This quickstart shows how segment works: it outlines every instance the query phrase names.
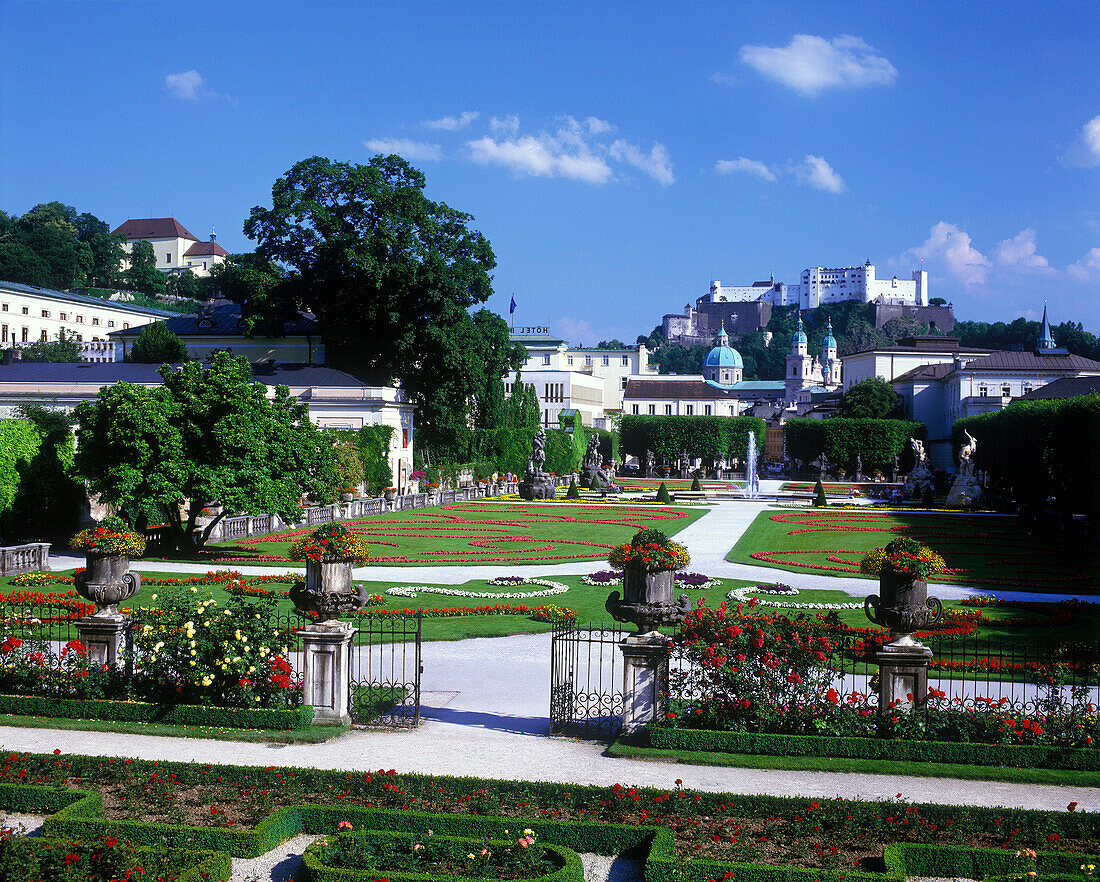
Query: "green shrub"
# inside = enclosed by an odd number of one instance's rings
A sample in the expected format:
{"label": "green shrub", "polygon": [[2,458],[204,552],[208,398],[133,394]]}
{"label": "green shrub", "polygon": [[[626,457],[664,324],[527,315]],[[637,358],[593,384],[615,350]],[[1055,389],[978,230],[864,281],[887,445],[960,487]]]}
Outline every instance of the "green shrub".
{"label": "green shrub", "polygon": [[580,499],[579,491],[575,479],[571,477],[569,487],[566,494],[566,499]]}
{"label": "green shrub", "polygon": [[816,507],[823,507],[828,505],[827,500],[822,481],[819,479],[816,483],[814,489],[814,496],[813,505]]}
{"label": "green shrub", "polygon": [[160,723],[177,725],[225,728],[291,730],[306,726],[312,722],[313,708],[309,706],[281,709],[219,707],[207,705],[173,705],[134,701],[116,701],[93,699],[70,699],[25,695],[0,695],[0,713],[51,718]]}
{"label": "green shrub", "polygon": [[667,487],[664,481],[662,481],[656,493],[655,501],[659,503],[670,504],[671,502],[671,498]]}
{"label": "green shrub", "polygon": [[620,444],[623,451],[644,461],[646,451],[652,449],[659,460],[676,461],[685,448],[691,457],[698,457],[713,463],[722,458],[737,458],[742,460],[747,456],[749,434],[755,432],[758,450],[764,447],[766,423],[757,417],[690,416],[656,416],[628,415],[623,417],[620,427]]}
{"label": "green shrub", "polygon": [[701,491],[701,487],[699,477],[696,475],[693,480],[690,489],[693,492],[697,492]]}

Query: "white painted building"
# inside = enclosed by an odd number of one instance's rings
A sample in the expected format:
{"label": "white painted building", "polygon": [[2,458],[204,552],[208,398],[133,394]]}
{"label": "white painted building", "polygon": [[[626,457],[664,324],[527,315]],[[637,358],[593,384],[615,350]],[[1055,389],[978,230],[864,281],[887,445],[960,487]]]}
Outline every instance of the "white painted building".
{"label": "white painted building", "polygon": [[905,373],[919,367],[935,364],[952,364],[960,358],[964,361],[990,354],[990,350],[961,346],[959,338],[933,335],[925,335],[900,339],[896,345],[872,348],[847,355],[841,358],[842,365],[843,385],[845,389],[869,378],[878,377],[891,381]]}
{"label": "white painted building", "polygon": [[[614,350],[571,347],[562,339],[551,336],[547,328],[532,328],[530,333],[512,333],[509,339],[524,346],[528,354],[521,371],[523,383],[534,384],[539,395],[544,425],[556,425],[558,411],[573,408],[581,412],[584,426],[603,426],[602,420],[623,410],[623,396],[629,378],[656,374],[657,368],[649,364],[649,350],[643,345]],[[511,371],[505,379],[507,396],[516,382],[516,373]]]}
{"label": "white painted building", "polygon": [[147,241],[151,244],[156,260],[156,269],[166,273],[176,273],[188,270],[201,277],[208,277],[213,266],[225,260],[229,253],[216,242],[216,236],[212,233],[209,241],[202,242],[173,218],[147,218],[128,220],[112,232],[127,237],[123,247],[129,253],[137,241]]}
{"label": "white painted building", "polygon": [[[177,316],[173,312],[44,288],[0,281],[0,348],[17,348],[26,343],[57,340],[61,331],[85,344],[108,341],[108,335],[113,331],[140,327],[151,322]],[[85,347],[85,359],[92,361],[106,360],[109,353],[105,347]]]}
{"label": "white painted building", "polygon": [[864,265],[856,267],[829,268],[817,266],[804,269],[797,284],[758,281],[749,286],[723,286],[720,281],[712,281],[709,293],[703,299],[712,303],[763,300],[778,306],[798,306],[804,309],[814,309],[822,305],[851,301],[918,306],[928,306],[928,274],[922,270],[912,271],[910,279],[899,279],[896,275],[883,279],[877,277],[875,266],[868,260]]}
{"label": "white painted building", "polygon": [[[367,386],[346,373],[326,367],[282,364],[253,366],[253,380],[267,386],[269,398],[277,385],[288,385],[291,396],[308,405],[310,419],[322,428],[357,429],[367,425],[388,425],[394,428],[389,455],[395,486],[404,491],[413,467],[414,421],[415,407],[400,388]],[[0,366],[0,418],[17,418],[19,404],[35,404],[70,413],[81,401],[94,401],[101,388],[123,381],[152,388],[162,384],[157,365],[121,363],[16,363]]]}

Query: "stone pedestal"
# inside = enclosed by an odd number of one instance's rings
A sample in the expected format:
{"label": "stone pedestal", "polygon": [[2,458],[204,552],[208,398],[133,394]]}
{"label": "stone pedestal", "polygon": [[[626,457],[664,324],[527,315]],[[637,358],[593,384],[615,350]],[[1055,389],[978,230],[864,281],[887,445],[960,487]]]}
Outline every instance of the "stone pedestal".
{"label": "stone pedestal", "polygon": [[982,494],[982,489],[978,481],[971,475],[959,474],[952,486],[946,500],[946,505],[951,508],[974,508],[981,502]]}
{"label": "stone pedestal", "polygon": [[551,476],[542,472],[532,472],[528,471],[518,486],[518,495],[525,500],[554,499],[556,495],[556,480]]}
{"label": "stone pedestal", "polygon": [[103,666],[114,667],[118,665],[118,655],[120,646],[124,643],[125,635],[130,623],[130,617],[121,615],[94,615],[76,621],[75,626],[82,642],[86,647],[89,666]]}
{"label": "stone pedestal", "polygon": [[623,720],[622,735],[631,736],[642,731],[647,724],[664,717],[668,689],[669,667],[668,639],[664,634],[632,634],[619,643],[624,659]]}
{"label": "stone pedestal", "polygon": [[927,678],[928,665],[933,651],[919,643],[903,644],[886,644],[874,657],[879,666],[879,712],[884,715],[892,710],[912,710],[920,704],[928,693]]}
{"label": "stone pedestal", "polygon": [[353,637],[357,630],[348,623],[332,620],[311,625],[294,633],[302,639],[304,660],[304,703],[314,708],[313,723],[323,725],[346,725],[350,723],[350,658]]}

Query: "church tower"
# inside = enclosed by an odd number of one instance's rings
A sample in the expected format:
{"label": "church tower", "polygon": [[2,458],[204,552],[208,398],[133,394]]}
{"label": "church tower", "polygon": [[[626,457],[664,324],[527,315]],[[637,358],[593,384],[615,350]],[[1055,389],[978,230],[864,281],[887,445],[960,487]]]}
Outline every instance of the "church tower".
{"label": "church tower", "polygon": [[826,334],[822,343],[821,359],[820,361],[823,373],[822,380],[824,385],[828,388],[834,388],[840,385],[841,362],[838,358],[837,349],[837,342],[834,336],[830,318],[827,325]]}
{"label": "church tower", "polygon": [[741,382],[743,377],[743,360],[739,352],[729,345],[729,338],[725,330],[723,321],[721,329],[716,340],[716,346],[707,353],[704,359],[702,372],[704,381],[720,387],[729,387]]}
{"label": "church tower", "polygon": [[808,340],[801,317],[799,316],[796,332],[793,336],[790,354],[786,358],[785,392],[788,401],[795,401],[796,393],[810,384],[812,379],[813,360],[808,353]]}

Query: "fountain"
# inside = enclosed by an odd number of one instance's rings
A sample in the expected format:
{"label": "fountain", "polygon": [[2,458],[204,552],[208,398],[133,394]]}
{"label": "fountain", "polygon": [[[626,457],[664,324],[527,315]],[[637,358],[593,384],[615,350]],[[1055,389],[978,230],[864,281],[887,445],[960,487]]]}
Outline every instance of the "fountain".
{"label": "fountain", "polygon": [[748,438],[748,449],[746,459],[745,484],[742,491],[743,499],[757,499],[760,495],[760,487],[757,466],[757,452],[755,432],[750,431]]}

